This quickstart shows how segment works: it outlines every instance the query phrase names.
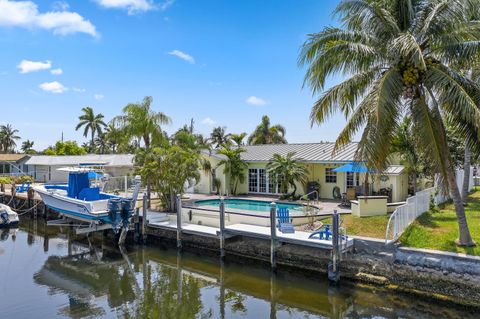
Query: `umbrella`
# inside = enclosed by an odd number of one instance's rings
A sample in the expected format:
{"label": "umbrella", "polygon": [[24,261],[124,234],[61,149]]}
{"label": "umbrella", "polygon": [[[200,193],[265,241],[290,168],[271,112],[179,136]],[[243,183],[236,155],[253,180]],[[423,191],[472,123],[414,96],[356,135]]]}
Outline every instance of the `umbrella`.
{"label": "umbrella", "polygon": [[372,172],[367,167],[361,164],[353,162],[351,162],[349,163],[344,165],[336,168],[331,171],[338,172],[348,172],[363,173]]}

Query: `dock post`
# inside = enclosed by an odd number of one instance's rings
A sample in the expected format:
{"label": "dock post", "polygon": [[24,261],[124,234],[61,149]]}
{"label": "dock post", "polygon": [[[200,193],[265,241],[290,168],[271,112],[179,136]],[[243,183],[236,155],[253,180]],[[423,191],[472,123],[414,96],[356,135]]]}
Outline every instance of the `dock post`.
{"label": "dock post", "polygon": [[139,214],[139,207],[135,208],[134,223],[134,239],[136,243],[139,243],[140,241],[140,231]]}
{"label": "dock post", "polygon": [[143,195],[142,201],[142,218],[141,233],[143,244],[145,244],[147,239],[146,233],[147,215],[147,199],[148,201],[147,195],[145,192]]}
{"label": "dock post", "polygon": [[177,248],[181,249],[182,247],[182,211],[181,194],[177,194],[176,199],[177,219]]}
{"label": "dock post", "polygon": [[225,258],[225,206],[224,199],[222,196],[220,199],[220,258],[223,259]]}
{"label": "dock post", "polygon": [[276,271],[276,266],[277,268],[276,261],[277,263],[276,256],[276,247],[277,243],[276,228],[276,204],[277,203],[273,202],[271,203],[270,216],[271,246],[270,252],[271,251],[270,257],[271,267],[273,271]]}
{"label": "dock post", "polygon": [[328,279],[336,284],[340,278],[339,259],[340,260],[339,252],[340,254],[340,234],[339,230],[340,226],[340,216],[335,209],[332,218],[332,226],[333,230],[332,241],[332,260],[328,266]]}

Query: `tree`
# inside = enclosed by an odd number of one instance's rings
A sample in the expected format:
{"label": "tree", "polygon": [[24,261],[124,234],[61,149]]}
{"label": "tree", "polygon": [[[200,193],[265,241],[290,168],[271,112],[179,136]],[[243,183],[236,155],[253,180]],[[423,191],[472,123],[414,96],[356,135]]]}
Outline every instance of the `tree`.
{"label": "tree", "polygon": [[103,129],[107,126],[104,121],[104,115],[100,113],[96,115],[91,107],[88,106],[81,109],[83,113],[79,118],[79,122],[75,129],[78,130],[83,127],[84,127],[83,137],[88,137],[89,132],[91,136],[90,144],[93,151],[94,148],[94,140],[96,134],[101,135],[103,131]]}
{"label": "tree", "polygon": [[119,127],[123,129],[127,136],[143,141],[145,149],[149,149],[152,143],[161,143],[165,136],[161,128],[162,125],[171,124],[171,119],[162,112],[156,112],[151,109],[151,105],[153,101],[152,97],[146,96],[142,102],[129,104],[123,108],[123,114],[114,118],[113,123],[119,125]]}
{"label": "tree", "polygon": [[37,153],[33,149],[34,142],[27,139],[28,140],[23,141],[22,146],[21,144],[21,149],[24,153],[29,154],[33,154]]}
{"label": "tree", "polygon": [[294,158],[296,152],[290,152],[285,156],[278,154],[274,154],[272,158],[268,163],[266,167],[268,174],[273,177],[279,182],[282,193],[287,194],[290,186],[293,190],[289,197],[294,199],[297,188],[296,182],[303,184],[307,183],[308,177],[308,170],[305,165],[299,162],[299,160]]}
{"label": "tree", "polygon": [[1,125],[0,128],[0,151],[7,153],[10,152],[14,152],[16,145],[16,141],[20,139],[20,136],[16,135],[19,131],[18,130],[13,128],[10,124],[5,124],[7,125]]}
{"label": "tree", "polygon": [[210,141],[212,145],[216,145],[214,147],[218,149],[220,147],[225,144],[229,143],[229,134],[226,134],[226,127],[222,127],[218,126],[220,127],[215,127],[210,135]]}
{"label": "tree", "polygon": [[234,143],[238,146],[242,146],[244,145],[243,141],[247,135],[247,133],[243,132],[239,134],[229,134],[231,135],[229,137],[231,141],[236,142]]}
{"label": "tree", "polygon": [[110,122],[106,128],[104,137],[108,145],[111,149],[114,154],[120,151],[124,151],[128,149],[129,143],[129,139],[126,133],[121,129],[117,127],[114,123]]}
{"label": "tree", "polygon": [[94,145],[97,151],[97,153],[102,154],[108,154],[110,151],[110,149],[108,141],[106,137],[106,133],[105,132],[101,134],[100,134],[96,137],[94,141]]}
{"label": "tree", "polygon": [[43,152],[44,155],[83,155],[87,153],[86,149],[82,147],[78,146],[77,142],[73,141],[57,141],[54,146],[50,146],[45,150]]}
{"label": "tree", "polygon": [[269,144],[285,144],[288,142],[285,138],[286,130],[283,126],[278,124],[272,126],[270,123],[270,118],[265,114],[262,118],[261,123],[257,126],[252,134],[248,138],[248,144],[252,145]]}
{"label": "tree", "polygon": [[175,195],[184,193],[184,188],[187,183],[189,184],[193,181],[199,181],[200,177],[199,171],[200,165],[200,154],[191,149],[175,145],[171,146],[157,147],[149,149],[142,149],[138,150],[134,160],[138,166],[137,173],[141,175],[142,180],[152,185],[153,190],[158,193],[162,201],[169,210],[173,212],[175,209]]}
{"label": "tree", "polygon": [[368,166],[382,171],[388,163],[388,155],[393,138],[403,114],[410,115],[415,129],[419,134],[418,145],[435,165],[442,178],[446,181],[455,206],[459,228],[459,237],[457,241],[460,245],[471,246],[475,244],[470,234],[460,193],[455,180],[454,167],[448,147],[443,117],[448,117],[465,138],[469,137],[470,148],[478,148],[477,138],[480,120],[480,113],[477,107],[478,86],[449,65],[463,64],[477,60],[480,47],[479,21],[470,21],[466,13],[476,11],[476,2],[469,1],[401,0],[392,1],[370,0],[347,1],[340,2],[335,11],[342,21],[341,28],[327,27],[321,32],[309,35],[300,53],[299,64],[307,66],[305,81],[315,95],[324,90],[326,78],[339,73],[348,74],[349,78],[323,92],[314,105],[310,116],[312,123],[322,123],[339,109],[347,118],[347,124],[338,137],[335,146],[336,151],[351,140],[354,135],[363,128],[356,157],[367,161]]}
{"label": "tree", "polygon": [[222,160],[218,163],[217,167],[224,166],[224,172],[229,178],[229,187],[232,194],[235,195],[237,194],[237,187],[239,182],[244,184],[246,177],[246,170],[248,166],[246,162],[241,159],[241,153],[245,152],[245,149],[241,148],[237,148],[233,149],[228,145],[223,145],[217,153],[223,155],[227,158]]}

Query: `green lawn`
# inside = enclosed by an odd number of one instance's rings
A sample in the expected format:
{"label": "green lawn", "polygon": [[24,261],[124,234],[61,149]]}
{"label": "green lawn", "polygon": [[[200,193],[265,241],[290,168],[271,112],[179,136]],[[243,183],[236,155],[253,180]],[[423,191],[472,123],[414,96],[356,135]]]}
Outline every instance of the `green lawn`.
{"label": "green lawn", "polygon": [[456,246],[454,240],[458,238],[458,229],[456,217],[453,204],[447,204],[440,208],[438,212],[428,212],[419,217],[413,224],[409,226],[400,239],[402,245],[410,247],[440,250],[475,255],[480,256],[480,191],[476,190],[469,197],[468,205],[465,207],[469,228],[473,238],[479,245],[469,248]]}
{"label": "green lawn", "polygon": [[[371,237],[375,238],[384,239],[385,237],[386,228],[390,215],[391,214],[386,215],[367,217],[358,217],[351,215],[342,215],[341,218],[343,220],[342,227],[345,227],[348,235],[353,235],[367,237]],[[331,224],[331,218],[327,218],[321,221],[325,224]]]}

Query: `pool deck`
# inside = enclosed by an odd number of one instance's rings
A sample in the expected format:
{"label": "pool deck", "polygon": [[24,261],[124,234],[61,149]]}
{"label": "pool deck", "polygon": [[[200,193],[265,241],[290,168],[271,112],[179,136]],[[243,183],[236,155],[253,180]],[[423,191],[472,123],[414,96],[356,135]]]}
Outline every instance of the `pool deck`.
{"label": "pool deck", "polygon": [[[317,239],[319,238],[311,239],[309,237],[312,233],[300,231],[296,231],[293,233],[282,233],[276,230],[276,238],[278,242],[324,249],[331,250],[333,247],[331,240]],[[225,237],[228,238],[238,236],[250,237],[260,239],[271,240],[270,227],[259,226],[247,224],[232,224],[234,225],[225,226]],[[198,236],[212,238],[220,238],[220,228],[201,225],[184,223],[182,226],[182,233]],[[165,221],[155,221],[154,213],[150,213],[148,225],[150,227],[173,231],[177,231],[177,223],[176,218]],[[344,245],[343,249],[345,250],[353,246],[354,238],[348,238]]]}

